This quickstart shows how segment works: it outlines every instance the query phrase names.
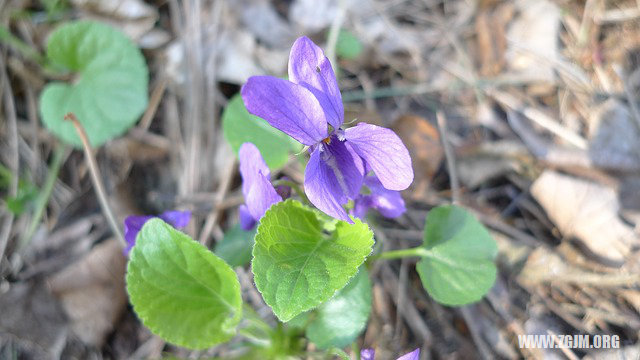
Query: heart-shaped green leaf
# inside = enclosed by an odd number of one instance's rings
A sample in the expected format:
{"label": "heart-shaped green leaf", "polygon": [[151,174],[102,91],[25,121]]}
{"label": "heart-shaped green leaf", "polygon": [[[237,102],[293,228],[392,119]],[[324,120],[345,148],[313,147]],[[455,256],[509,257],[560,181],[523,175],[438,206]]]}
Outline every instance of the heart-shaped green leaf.
{"label": "heart-shaped green leaf", "polygon": [[260,151],[265,161],[271,170],[275,170],[280,168],[285,165],[289,157],[290,152],[297,152],[301,150],[302,146],[286,134],[276,129],[270,125],[264,120],[249,113],[246,108],[240,95],[236,94],[229,102],[222,115],[223,134],[233,149],[236,154],[243,143],[248,142],[253,143]]}
{"label": "heart-shaped green leaf", "polygon": [[202,349],[228,340],[234,335],[242,314],[242,302],[239,282],[235,273],[224,261],[185,234],[175,229],[157,217],[146,222],[136,239],[136,243],[130,254],[126,279],[128,292],[135,311],[144,324],[153,332],[169,342],[192,349]]}
{"label": "heart-shaped green leaf", "polygon": [[463,305],[478,301],[489,291],[495,281],[497,270],[494,264],[494,259],[497,253],[497,245],[486,229],[471,213],[460,207],[450,205],[435,208],[429,212],[426,221],[423,247],[426,251],[416,266],[423,285],[429,294],[438,302],[448,305]]}
{"label": "heart-shaped green leaf", "polygon": [[272,205],[261,220],[254,244],[252,267],[255,282],[265,301],[281,321],[289,321],[298,314],[316,307],[333,296],[337,290],[343,288],[356,273],[359,267],[371,252],[373,244],[373,235],[367,225],[356,219],[355,224],[351,225],[343,221],[338,222],[332,234],[327,234],[314,211],[293,200],[289,200]]}
{"label": "heart-shaped green leaf", "polygon": [[53,32],[49,39],[47,47],[47,56],[52,64],[70,71],[73,78],[70,83],[53,82],[47,85],[40,96],[40,110],[45,126],[66,143],[80,147],[81,142],[71,122],[64,120],[64,116],[72,111],[84,127],[93,146],[99,146],[111,139],[122,134],[134,124],[144,111],[147,105],[148,70],[144,58],[135,44],[119,31],[107,25],[89,21],[80,21],[65,24]]}
{"label": "heart-shaped green leaf", "polygon": [[371,310],[371,283],[365,267],[363,266],[352,280],[332,298],[316,310],[316,316],[309,324],[306,330],[306,337],[321,349],[326,349],[331,347],[342,348],[354,341],[366,326]]}

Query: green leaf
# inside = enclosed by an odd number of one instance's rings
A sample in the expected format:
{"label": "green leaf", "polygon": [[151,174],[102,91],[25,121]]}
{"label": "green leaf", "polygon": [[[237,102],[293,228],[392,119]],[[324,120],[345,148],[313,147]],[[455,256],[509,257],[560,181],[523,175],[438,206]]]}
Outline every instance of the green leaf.
{"label": "green leaf", "polygon": [[30,205],[34,202],[38,195],[38,188],[31,182],[26,180],[20,179],[19,181],[18,192],[16,196],[14,197],[7,198],[6,202],[7,204],[7,208],[15,215],[21,215],[26,209]]}
{"label": "green leaf", "polygon": [[107,25],[89,21],[79,21],[60,26],[50,37],[47,47],[47,57],[53,64],[72,72],[73,80],[69,83],[55,82],[47,85],[40,96],[40,110],[44,124],[52,132],[66,143],[80,147],[81,142],[71,122],[64,120],[64,116],[72,111],[84,127],[92,145],[96,147],[122,134],[135,124],[146,108],[148,99],[148,70],[141,52],[123,33]]}
{"label": "green leaf", "polygon": [[191,349],[203,349],[228,340],[234,335],[242,314],[242,302],[239,282],[233,270],[222,260],[186,235],[180,232],[158,218],[153,218],[147,222],[137,236],[136,243],[130,254],[126,279],[128,292],[135,311],[144,324],[153,332],[169,342]]}
{"label": "green leaf", "polygon": [[437,301],[443,304],[455,306],[472,303],[481,299],[489,290],[495,281],[497,270],[494,264],[494,259],[497,253],[497,245],[486,229],[471,213],[460,207],[450,205],[435,208],[429,212],[426,221],[423,247],[426,251],[416,266],[423,285],[429,294]]}
{"label": "green leaf", "polygon": [[271,170],[275,170],[280,168],[285,165],[288,160],[290,152],[299,152],[302,148],[301,144],[292,139],[287,135],[271,126],[264,120],[251,114],[246,110],[241,96],[237,93],[229,102],[223,113],[222,118],[223,133],[226,139],[237,154],[241,145],[246,142],[251,142],[259,149],[265,161]]}
{"label": "green leaf", "polygon": [[342,348],[354,341],[366,326],[371,310],[371,283],[365,267],[361,267],[357,275],[331,299],[319,307],[316,311],[316,316],[309,324],[306,331],[306,337],[321,349],[326,349],[331,347]]}
{"label": "green leaf", "polygon": [[346,30],[342,29],[339,33],[336,45],[336,54],[340,57],[346,59],[353,59],[357,57],[361,54],[363,50],[363,46],[359,39],[352,33]]}
{"label": "green leaf", "polygon": [[247,264],[251,261],[251,256],[256,230],[245,231],[237,224],[226,232],[222,241],[216,245],[215,254],[227,262],[231,267],[243,266]]}
{"label": "green leaf", "polygon": [[254,245],[252,267],[255,282],[265,301],[280,320],[286,322],[301,313],[316,307],[333,296],[337,290],[343,288],[356,273],[358,268],[371,252],[373,244],[373,235],[366,224],[357,219],[352,225],[342,221],[338,222],[332,234],[327,234],[314,211],[296,201],[290,199],[273,205],[261,219]]}

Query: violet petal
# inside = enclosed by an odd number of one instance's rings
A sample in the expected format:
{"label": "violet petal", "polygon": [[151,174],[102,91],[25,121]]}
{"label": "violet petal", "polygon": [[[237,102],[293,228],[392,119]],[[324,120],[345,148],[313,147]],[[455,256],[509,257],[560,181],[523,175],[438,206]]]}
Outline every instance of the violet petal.
{"label": "violet petal", "polygon": [[267,121],[270,125],[287,134],[303,144],[312,145],[320,141],[328,136],[327,120],[321,105],[311,91],[301,85],[295,84],[289,81],[269,76],[252,76],[241,89],[242,98],[247,109],[250,113],[262,118]]}
{"label": "violet petal", "polygon": [[354,201],[354,206],[351,212],[352,215],[364,221],[366,215],[368,211],[371,207],[371,197],[368,195],[359,195]]}
{"label": "violet petal", "polygon": [[259,150],[253,143],[242,143],[238,153],[239,159],[239,170],[243,180],[242,187],[242,191],[245,198],[247,197],[251,186],[254,184],[255,180],[261,172],[262,176],[269,178],[270,174],[270,171]]}
{"label": "violet petal", "polygon": [[367,196],[368,200],[367,206],[375,209],[387,218],[395,218],[403,214],[406,210],[404,201],[399,191],[391,190],[386,189],[375,176],[369,176],[365,178],[364,183],[371,191],[371,195]]}
{"label": "violet petal", "polygon": [[356,197],[362,184],[364,172],[364,167],[361,159],[346,146],[344,142],[338,140],[334,135],[329,144],[322,143],[313,151],[305,172],[305,192],[311,201],[318,209],[335,218],[353,223],[342,206],[352,199]]}
{"label": "violet petal", "polygon": [[124,235],[127,246],[124,250],[125,255],[129,255],[128,254],[135,244],[135,242],[137,235],[144,225],[149,219],[153,218],[153,216],[127,216],[124,221]]}
{"label": "violet petal", "polygon": [[243,230],[248,231],[252,229],[256,225],[256,221],[250,213],[249,210],[246,205],[241,205],[239,208],[239,215],[240,225]]}
{"label": "violet petal", "polygon": [[174,228],[179,229],[183,228],[188,225],[191,218],[191,211],[179,211],[173,210],[171,211],[167,211],[158,216],[160,218],[174,227]]}
{"label": "violet petal", "polygon": [[324,54],[321,48],[316,45],[307,37],[301,37],[296,40],[291,49],[288,68],[289,80],[305,87],[311,91],[318,100],[324,111],[327,118],[327,122],[337,129],[342,125],[344,118],[344,110],[341,96],[336,77],[328,59]]}
{"label": "violet petal", "polygon": [[363,360],[374,360],[375,358],[375,350],[373,349],[362,349],[360,353],[360,359]]}
{"label": "violet petal", "polygon": [[397,360],[419,360],[420,358],[420,348],[417,348],[417,349],[398,358]]}
{"label": "violet petal", "polygon": [[251,143],[243,143],[239,151],[240,165],[240,172],[243,179],[243,193],[248,211],[254,220],[258,221],[272,204],[282,201],[281,197],[276,191],[269,180],[269,170],[260,153],[256,146]]}
{"label": "violet petal", "polygon": [[362,157],[374,172],[377,177],[385,188],[391,190],[403,190],[407,188],[413,180],[413,171],[411,163],[411,159],[408,151],[398,136],[392,130],[369,124],[361,123],[354,127],[344,130],[345,137],[347,141],[358,155]]}

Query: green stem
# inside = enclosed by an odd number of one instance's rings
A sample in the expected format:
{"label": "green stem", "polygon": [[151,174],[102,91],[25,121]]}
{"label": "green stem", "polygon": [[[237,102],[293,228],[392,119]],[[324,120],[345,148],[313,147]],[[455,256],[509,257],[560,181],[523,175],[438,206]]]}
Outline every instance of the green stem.
{"label": "green stem", "polygon": [[35,211],[27,230],[24,235],[20,240],[18,246],[18,252],[20,252],[30,243],[44,213],[60,170],[64,160],[64,156],[67,150],[67,146],[59,145],[55,148],[54,153],[44,185],[37,198],[35,204]]}
{"label": "green stem", "polygon": [[307,205],[311,205],[310,201],[300,186],[296,183],[290,180],[283,179],[279,179],[272,182],[274,187],[281,186],[288,186],[292,188],[301,198]]}
{"label": "green stem", "polygon": [[392,259],[396,259],[408,257],[425,257],[430,255],[430,251],[422,247],[415,247],[417,248],[404,249],[387,251],[370,257],[370,260],[386,259],[388,260]]}

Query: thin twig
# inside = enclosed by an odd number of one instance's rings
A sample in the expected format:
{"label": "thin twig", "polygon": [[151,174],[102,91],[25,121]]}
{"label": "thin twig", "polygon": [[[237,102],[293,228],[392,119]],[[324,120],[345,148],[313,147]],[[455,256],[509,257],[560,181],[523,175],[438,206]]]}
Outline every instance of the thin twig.
{"label": "thin twig", "polygon": [[218,222],[218,219],[223,209],[217,205],[222,203],[229,190],[233,177],[234,179],[235,172],[236,160],[235,159],[229,162],[225,171],[226,176],[222,179],[213,202],[213,210],[206,220],[199,238],[199,242],[207,247],[214,225]]}
{"label": "thin twig", "polygon": [[85,131],[82,125],[73,113],[68,113],[64,118],[64,119],[72,122],[82,142],[84,151],[92,181],[100,204],[103,212],[108,221],[112,231],[123,247],[126,249],[127,245],[122,233],[109,204],[104,186],[102,182],[100,174],[94,154]]}
{"label": "thin twig", "polygon": [[441,111],[437,111],[436,114],[438,127],[445,154],[450,181],[450,185],[452,192],[452,204],[460,204],[460,187],[457,174],[454,155],[450,144],[448,140],[448,133],[445,115]]}
{"label": "thin twig", "polygon": [[151,94],[149,103],[146,110],[141,119],[139,123],[138,128],[148,130],[155,115],[165,92],[168,82],[166,78],[161,78],[156,85],[153,90]]}

